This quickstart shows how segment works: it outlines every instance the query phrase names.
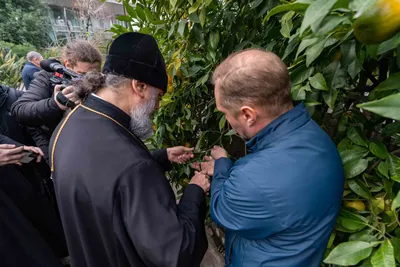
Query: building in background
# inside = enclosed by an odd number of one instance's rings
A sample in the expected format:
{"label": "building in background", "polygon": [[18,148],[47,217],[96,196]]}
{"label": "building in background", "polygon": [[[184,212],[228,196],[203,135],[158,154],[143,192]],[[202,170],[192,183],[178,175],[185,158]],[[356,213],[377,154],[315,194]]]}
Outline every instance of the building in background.
{"label": "building in background", "polygon": [[77,38],[96,38],[96,34],[100,35],[103,38],[111,37],[113,33],[106,33],[105,31],[111,28],[112,24],[120,24],[124,26],[124,22],[118,21],[114,18],[119,15],[125,14],[123,5],[114,0],[105,1],[104,3],[99,0],[47,0],[49,7],[49,13],[52,29],[49,35],[53,45],[58,45],[64,43],[69,40]]}

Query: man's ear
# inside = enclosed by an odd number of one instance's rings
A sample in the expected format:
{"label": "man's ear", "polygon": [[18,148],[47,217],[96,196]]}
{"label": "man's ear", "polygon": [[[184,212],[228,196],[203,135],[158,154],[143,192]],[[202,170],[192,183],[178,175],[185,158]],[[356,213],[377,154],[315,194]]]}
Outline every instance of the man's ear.
{"label": "man's ear", "polygon": [[139,96],[143,98],[144,96],[145,91],[147,87],[148,86],[144,83],[134,79],[132,81],[132,87],[135,93],[139,95]]}
{"label": "man's ear", "polygon": [[257,112],[252,108],[248,106],[244,106],[242,107],[241,108],[241,112],[240,116],[242,116],[242,119],[250,126],[254,125],[255,122],[257,118]]}
{"label": "man's ear", "polygon": [[71,66],[70,62],[66,59],[64,61],[64,66],[69,69],[71,68]]}

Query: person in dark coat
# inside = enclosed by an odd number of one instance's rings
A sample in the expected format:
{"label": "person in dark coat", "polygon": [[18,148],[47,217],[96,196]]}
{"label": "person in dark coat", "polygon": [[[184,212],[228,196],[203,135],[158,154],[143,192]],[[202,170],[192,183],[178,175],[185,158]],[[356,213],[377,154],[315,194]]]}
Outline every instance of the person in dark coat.
{"label": "person in dark coat", "polygon": [[44,189],[39,186],[40,175],[37,171],[34,165],[40,160],[41,156],[38,157],[37,162],[33,162],[28,164],[23,164],[18,161],[24,156],[23,150],[31,151],[43,155],[39,148],[24,146],[6,136],[0,134],[0,214],[0,261],[3,266],[11,267],[30,266],[45,267],[62,266],[61,262],[61,258],[68,256],[68,252],[61,225],[53,205],[43,192]]}
{"label": "person in dark coat", "polygon": [[[28,223],[20,223],[24,228],[28,228],[25,224],[30,223],[35,230],[54,251],[54,255],[63,258],[68,256],[68,252],[64,235],[57,211],[57,207],[55,201],[54,191],[51,179],[49,166],[43,161],[32,162],[28,164],[23,164],[18,161],[23,155],[22,150],[29,150],[43,155],[42,151],[36,147],[27,127],[20,125],[10,113],[11,106],[23,93],[23,91],[19,91],[0,84],[0,147],[0,171],[1,175],[0,184],[0,189],[18,209]],[[12,252],[6,255],[13,255]]]}
{"label": "person in dark coat", "polygon": [[259,50],[246,50],[232,55],[218,66],[213,75],[216,104],[217,109],[225,114],[227,120],[235,131],[246,140],[247,155],[233,163],[228,157],[227,153],[222,147],[214,147],[211,152],[214,163],[210,208],[210,212],[212,220],[225,229],[225,254],[226,265],[234,267],[319,267],[341,206],[344,181],[344,174],[341,159],[335,145],[329,137],[310,117],[303,103],[293,106],[290,94],[290,80],[288,70],[280,58],[271,52]]}
{"label": "person in dark coat", "polygon": [[[60,93],[60,86],[53,87],[49,79],[55,74],[42,70],[36,74],[36,78],[32,82],[27,92],[15,102],[12,108],[12,113],[20,123],[29,126],[35,127],[37,134],[33,135],[35,143],[44,152],[46,161],[48,162],[48,148],[50,138],[54,130],[63,117],[64,113],[67,108],[61,104],[56,99],[56,94],[61,93],[65,95],[71,101],[76,102],[78,98],[72,89],[65,89]],[[86,41],[76,40],[67,44],[63,53],[64,63],[65,67],[79,74],[84,74],[91,70],[100,69],[101,61],[101,55],[98,50]]]}
{"label": "person in dark coat", "polygon": [[34,51],[29,51],[26,58],[27,60],[22,70],[22,78],[24,85],[24,86],[27,91],[30,85],[30,84],[35,77],[34,78],[35,73],[39,72],[41,70],[40,66],[40,62],[44,59],[43,58],[39,53]]}
{"label": "person in dark coat", "polygon": [[170,168],[170,162],[186,162],[192,155],[192,149],[177,147],[149,152],[142,140],[152,135],[152,125],[150,117],[158,106],[159,98],[167,89],[167,79],[165,63],[155,40],[152,36],[138,33],[127,33],[116,38],[112,44],[104,66],[103,73],[96,72],[88,73],[77,87],[78,91],[90,92],[85,101],[69,113],[63,122],[58,126],[51,139],[51,165],[57,199],[73,267],[99,266],[117,266],[198,267],[207,249],[207,242],[204,223],[206,212],[206,203],[205,194],[209,189],[208,177],[202,173],[197,173],[186,188],[178,205],[171,187],[164,173]]}

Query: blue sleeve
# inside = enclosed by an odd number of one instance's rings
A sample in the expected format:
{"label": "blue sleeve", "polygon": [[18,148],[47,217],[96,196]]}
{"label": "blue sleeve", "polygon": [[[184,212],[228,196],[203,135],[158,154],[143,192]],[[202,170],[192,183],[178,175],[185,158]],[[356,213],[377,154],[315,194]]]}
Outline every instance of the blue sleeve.
{"label": "blue sleeve", "polygon": [[232,166],[232,162],[226,158],[221,158],[215,162],[214,173],[211,189],[211,197],[210,208],[211,218],[219,225],[229,230],[234,231],[248,239],[256,239],[265,238],[280,230],[277,224],[276,213],[273,211],[271,202],[260,190],[243,172]]}

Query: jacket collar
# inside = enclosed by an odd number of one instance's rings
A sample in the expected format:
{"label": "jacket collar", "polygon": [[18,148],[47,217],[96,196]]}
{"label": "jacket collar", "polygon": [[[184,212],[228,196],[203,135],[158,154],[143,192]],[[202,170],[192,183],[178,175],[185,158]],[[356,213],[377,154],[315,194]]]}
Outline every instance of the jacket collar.
{"label": "jacket collar", "polygon": [[112,104],[104,100],[99,97],[94,96],[90,93],[84,102],[83,105],[89,108],[93,109],[109,116],[115,120],[127,129],[130,129],[130,116],[123,111],[119,108]]}
{"label": "jacket collar", "polygon": [[249,153],[253,153],[263,149],[270,144],[277,140],[283,136],[292,132],[311,120],[311,119],[303,103],[301,103],[296,106],[273,121],[264,128],[254,137],[247,142],[246,141],[246,146]]}
{"label": "jacket collar", "polygon": [[31,66],[39,70],[41,69],[34,64],[28,61],[24,64],[30,66]]}

